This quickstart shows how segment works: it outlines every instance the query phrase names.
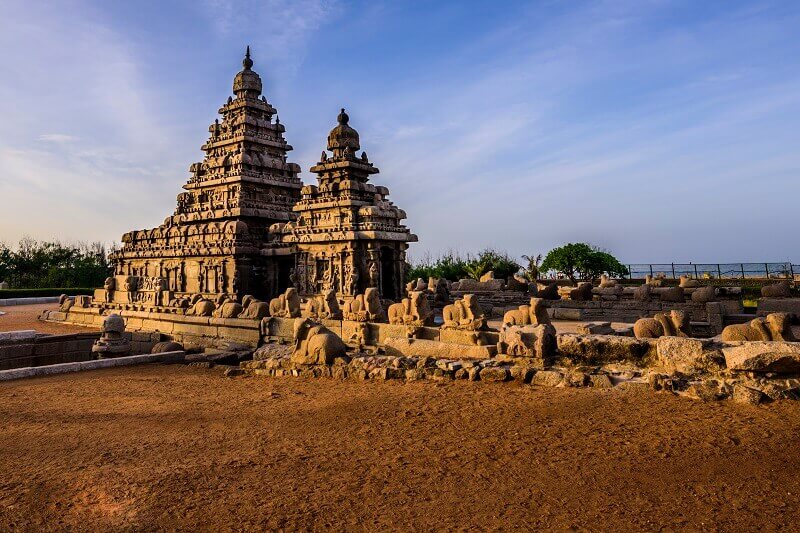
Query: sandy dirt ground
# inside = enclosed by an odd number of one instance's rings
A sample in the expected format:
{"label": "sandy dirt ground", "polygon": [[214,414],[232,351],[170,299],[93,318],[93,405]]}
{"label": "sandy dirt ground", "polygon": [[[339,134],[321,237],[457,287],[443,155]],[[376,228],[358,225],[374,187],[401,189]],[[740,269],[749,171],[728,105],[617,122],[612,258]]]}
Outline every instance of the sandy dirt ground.
{"label": "sandy dirt ground", "polygon": [[52,303],[48,304],[23,305],[13,306],[0,306],[0,312],[5,313],[0,316],[0,332],[19,330],[28,330],[32,329],[42,333],[58,334],[86,332],[98,330],[95,328],[90,328],[65,324],[52,323],[39,321],[38,318],[42,311],[47,309],[52,310],[58,309],[58,305]]}
{"label": "sandy dirt ground", "polygon": [[0,383],[0,530],[255,530],[428,530],[432,529],[719,530],[795,529],[800,518],[800,454],[796,445],[800,424],[800,402],[786,401],[758,407],[721,403],[706,404],[662,394],[582,389],[538,389],[519,384],[358,382],[288,378],[225,378],[219,370],[177,366],[144,366]]}

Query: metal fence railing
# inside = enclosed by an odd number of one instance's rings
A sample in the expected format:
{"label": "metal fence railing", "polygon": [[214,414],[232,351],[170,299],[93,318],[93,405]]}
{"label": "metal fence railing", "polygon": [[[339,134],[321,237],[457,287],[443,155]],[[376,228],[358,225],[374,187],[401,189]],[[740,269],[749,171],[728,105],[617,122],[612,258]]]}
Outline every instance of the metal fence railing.
{"label": "metal fence railing", "polygon": [[800,279],[800,265],[789,262],[779,262],[775,263],[721,263],[717,264],[697,263],[682,264],[678,263],[662,264],[628,264],[629,278],[634,279],[644,278],[648,275],[654,276],[661,276],[671,279],[677,279],[681,276],[685,275],[695,279]]}

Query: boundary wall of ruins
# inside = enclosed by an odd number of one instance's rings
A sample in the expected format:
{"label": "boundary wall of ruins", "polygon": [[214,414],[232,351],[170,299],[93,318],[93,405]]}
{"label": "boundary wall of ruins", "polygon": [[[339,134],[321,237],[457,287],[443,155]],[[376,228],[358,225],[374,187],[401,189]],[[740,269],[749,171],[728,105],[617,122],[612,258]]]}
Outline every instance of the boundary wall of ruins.
{"label": "boundary wall of ruins", "polygon": [[[98,332],[77,333],[53,335],[37,334],[25,339],[20,339],[13,343],[0,345],[0,370],[5,370],[23,367],[31,367],[93,360],[97,357],[92,352],[92,347],[102,334]],[[123,332],[124,338],[129,342],[133,353],[149,353],[153,346],[161,340],[161,334],[138,331]],[[98,325],[93,322],[75,322],[84,325]],[[100,315],[100,325],[105,317]]]}

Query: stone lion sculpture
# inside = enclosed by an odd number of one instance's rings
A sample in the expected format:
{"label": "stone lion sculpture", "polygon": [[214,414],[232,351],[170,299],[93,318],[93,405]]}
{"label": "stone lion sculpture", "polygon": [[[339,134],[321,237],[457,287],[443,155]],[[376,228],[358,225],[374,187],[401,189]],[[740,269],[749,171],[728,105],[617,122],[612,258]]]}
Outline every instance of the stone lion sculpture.
{"label": "stone lion sculpture", "polygon": [[260,319],[269,316],[269,304],[258,300],[251,295],[247,295],[243,298],[242,303],[243,311],[239,314],[238,318],[251,319]]}
{"label": "stone lion sculpture", "polygon": [[379,322],[385,320],[385,315],[378,290],[374,286],[366,289],[364,293],[356,296],[344,305],[343,315],[346,320],[364,322]]}
{"label": "stone lion sculpture", "polygon": [[434,314],[428,303],[426,292],[418,291],[412,291],[408,298],[404,298],[401,302],[390,305],[388,309],[388,319],[390,324],[401,324],[422,326],[425,325],[433,325]]}
{"label": "stone lion sculpture", "polygon": [[342,312],[339,306],[335,291],[329,290],[320,295],[309,300],[306,310],[306,316],[319,320],[321,319],[338,320],[342,319]]}
{"label": "stone lion sculpture", "polygon": [[296,320],[294,326],[294,348],[291,357],[292,362],[300,364],[332,364],[335,358],[345,356],[347,347],[341,338],[325,327],[305,317],[305,319]]}
{"label": "stone lion sculpture", "polygon": [[295,288],[291,287],[286,289],[285,293],[271,300],[269,306],[269,313],[272,317],[293,318],[299,317],[301,313],[300,304],[300,298]]}
{"label": "stone lion sculpture", "polygon": [[446,305],[443,309],[443,317],[444,323],[442,327],[448,329],[461,329],[474,331],[481,330],[486,328],[486,318],[485,314],[479,305],[475,294],[465,294],[462,299],[458,299],[452,304]]}
{"label": "stone lion sculpture", "polygon": [[530,305],[521,305],[518,309],[508,311],[504,314],[503,321],[503,325],[514,325],[519,326],[530,325],[551,324],[547,309],[546,301],[541,298],[535,297],[530,299]]}
{"label": "stone lion sculpture", "polygon": [[636,321],[633,328],[634,334],[637,339],[650,338],[658,338],[664,336],[692,337],[692,335],[689,317],[685,312],[677,310],[672,310],[669,314],[661,313],[656,313],[653,318],[642,318]]}
{"label": "stone lion sculpture", "polygon": [[772,313],[762,318],[757,318],[746,324],[735,324],[726,326],[722,331],[721,338],[724,341],[782,341],[795,342],[797,341],[792,332],[790,326],[792,316],[787,313]]}
{"label": "stone lion sculpture", "polygon": [[773,284],[766,285],[761,288],[761,294],[763,297],[782,298],[786,298],[791,297],[791,287],[788,281],[784,280]]}

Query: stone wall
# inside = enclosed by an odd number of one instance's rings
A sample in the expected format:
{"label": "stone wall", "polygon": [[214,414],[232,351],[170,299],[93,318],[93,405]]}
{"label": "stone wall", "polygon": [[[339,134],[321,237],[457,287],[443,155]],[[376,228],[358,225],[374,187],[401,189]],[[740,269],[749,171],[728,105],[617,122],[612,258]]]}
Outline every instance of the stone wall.
{"label": "stone wall", "polygon": [[[170,339],[188,346],[207,347],[214,346],[222,339],[234,341],[256,347],[260,339],[258,319],[230,319],[210,317],[198,317],[166,313],[126,310],[114,311],[126,321],[126,333],[156,333],[159,340]],[[97,308],[73,308],[67,312],[53,311],[44,311],[39,319],[48,321],[63,322],[78,325],[101,327],[106,316],[99,313]]]}
{"label": "stone wall", "polygon": [[[0,333],[0,370],[76,362],[93,360],[92,345],[102,335],[98,332],[55,335],[34,334],[23,338],[18,338],[5,342]],[[131,354],[138,354],[150,353],[153,345],[161,340],[161,335],[157,334],[138,332],[126,332],[125,336],[131,341]]]}

